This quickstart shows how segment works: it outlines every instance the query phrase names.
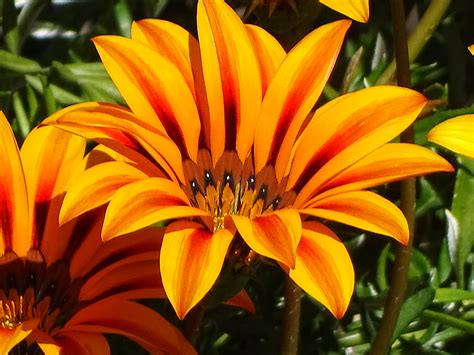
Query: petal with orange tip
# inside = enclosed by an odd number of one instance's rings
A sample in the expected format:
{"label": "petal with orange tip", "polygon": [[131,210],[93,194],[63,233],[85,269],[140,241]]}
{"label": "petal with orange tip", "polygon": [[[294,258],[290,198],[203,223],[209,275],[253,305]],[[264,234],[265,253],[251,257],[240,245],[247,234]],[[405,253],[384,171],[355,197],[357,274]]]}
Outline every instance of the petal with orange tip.
{"label": "petal with orange tip", "polygon": [[71,331],[67,330],[65,331],[60,330],[60,334],[54,337],[61,349],[60,354],[88,355],[99,354],[110,355],[110,348],[106,339],[102,334],[90,332],[86,330],[82,331]]}
{"label": "petal with orange tip", "polygon": [[160,268],[163,285],[167,295],[179,319],[183,319],[188,312],[204,297],[214,284],[222,268],[226,254],[233,237],[232,233],[226,229],[221,229],[214,233],[210,232],[201,225],[193,222],[179,221],[170,224],[164,237],[160,255]]}
{"label": "petal with orange tip", "polygon": [[426,98],[417,92],[406,88],[385,86],[377,86],[344,95],[326,104],[317,110],[312,119],[299,138],[289,173],[287,189],[295,188],[300,191],[294,204],[300,206],[306,201],[317,193],[320,187],[365,156],[391,140],[399,134],[414,121],[426,103]]}
{"label": "petal with orange tip", "polygon": [[468,114],[449,119],[435,126],[428,134],[428,139],[429,141],[440,145],[459,154],[464,155],[474,160],[474,114]]}
{"label": "petal with orange tip", "polygon": [[344,245],[335,234],[335,233],[325,226],[317,222],[312,221],[303,223],[302,237],[298,246],[296,264],[294,269],[289,271],[289,275],[303,290],[322,304],[338,319],[342,318],[346,311],[350,301],[353,292],[355,279],[353,266],[349,255]]}
{"label": "petal with orange tip", "polygon": [[225,304],[241,308],[246,310],[250,313],[255,315],[256,309],[255,311],[255,306],[252,300],[249,295],[245,290],[241,290],[240,292],[225,302]]}
{"label": "petal with orange tip", "polygon": [[468,49],[473,56],[474,54],[474,43],[472,46],[471,44],[468,48]]}
{"label": "petal with orange tip", "polygon": [[369,0],[320,0],[321,3],[359,22],[367,23],[369,19]]}
{"label": "petal with orange tip", "polygon": [[372,192],[366,191],[354,191],[343,193],[325,198],[316,202],[312,206],[300,210],[300,213],[334,221],[372,232],[388,236],[393,238],[402,244],[407,245],[409,238],[409,231],[408,224],[403,214],[398,207],[388,200]]}
{"label": "petal with orange tip", "polygon": [[333,178],[325,185],[321,187],[322,192],[306,203],[305,206],[311,205],[316,201],[339,193],[366,189],[380,185],[412,177],[434,172],[453,172],[453,167],[445,159],[428,149],[414,144],[394,143],[388,143],[369,154]]}
{"label": "petal with orange tip", "polygon": [[25,180],[18,147],[10,125],[3,113],[0,110],[0,254],[13,249],[19,257],[26,256],[31,242],[29,230],[30,221]]}
{"label": "petal with orange tip", "polygon": [[223,1],[203,0],[198,2],[197,17],[197,23],[207,101],[209,106],[210,138],[212,157],[216,161],[225,150],[236,150],[240,159],[244,162],[251,148],[257,116],[260,109],[262,96],[258,61],[245,27],[236,13]]}
{"label": "petal with orange tip", "polygon": [[37,326],[39,322],[39,319],[31,319],[24,322],[20,325],[11,330],[0,326],[0,354],[8,354],[11,349],[13,348],[29,335]]}
{"label": "petal with orange tip", "polygon": [[196,39],[190,33],[180,26],[168,21],[153,19],[144,19],[132,24],[131,36],[133,40],[140,41],[148,45],[165,57],[179,69],[190,89],[194,94],[194,82],[191,64],[191,57],[199,56],[199,45]]}
{"label": "petal with orange tip", "polygon": [[145,173],[129,164],[116,161],[110,161],[94,166],[88,169],[70,181],[67,193],[63,202],[59,218],[61,224],[65,223],[82,214],[99,206],[109,202],[115,192],[121,187],[148,177]]}
{"label": "petal with orange tip", "polygon": [[106,212],[102,233],[102,239],[107,240],[117,236],[132,232],[159,222],[165,221],[170,219],[209,215],[208,213],[195,207],[191,207],[187,197],[178,184],[166,179],[160,178],[147,178],[127,185],[121,188],[114,194]]}
{"label": "petal with orange tip", "polygon": [[245,25],[259,63],[262,86],[262,93],[265,94],[269,84],[273,78],[274,74],[285,57],[286,53],[284,49],[274,37],[262,28],[254,25],[249,25]]}
{"label": "petal with orange tip", "polygon": [[43,121],[41,125],[53,125],[64,130],[98,142],[114,150],[133,161],[144,171],[150,175],[161,176],[165,171],[170,177],[183,179],[183,174],[181,161],[182,156],[176,144],[165,134],[159,131],[154,127],[139,118],[127,109],[117,105],[93,102],[89,102],[71,106],[58,111]]}
{"label": "petal with orange tip", "polygon": [[267,163],[275,164],[277,177],[280,181],[285,172],[294,142],[305,119],[319,97],[332,71],[347,31],[351,22],[347,20],[343,20],[324,25],[313,31],[297,44],[288,54],[279,67],[268,87],[263,101],[255,134],[255,152],[254,152],[256,172],[260,171]]}
{"label": "petal with orange tip", "polygon": [[290,268],[294,268],[296,255],[296,249],[301,237],[301,219],[297,210],[292,208],[285,208],[251,219],[242,216],[232,215],[231,217],[237,229],[242,237],[249,247],[257,253],[283,263]]}
{"label": "petal with orange tip", "polygon": [[195,161],[196,160],[200,130],[200,122],[195,100],[191,91],[179,69],[167,58],[140,42],[117,36],[100,36],[93,39],[102,61],[105,67],[115,84],[134,113],[139,117],[162,132],[166,132],[175,143],[180,147],[181,151]]}

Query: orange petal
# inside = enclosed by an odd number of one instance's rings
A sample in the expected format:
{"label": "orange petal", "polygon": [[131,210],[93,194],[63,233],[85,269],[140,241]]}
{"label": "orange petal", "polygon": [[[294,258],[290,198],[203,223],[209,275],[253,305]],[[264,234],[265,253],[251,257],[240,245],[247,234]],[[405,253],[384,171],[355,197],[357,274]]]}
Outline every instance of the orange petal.
{"label": "orange petal", "polygon": [[32,319],[26,321],[20,325],[11,330],[0,326],[0,354],[8,354],[11,349],[13,348],[28,336],[37,326],[39,322],[39,319]]}
{"label": "orange petal", "polygon": [[252,220],[246,217],[234,215],[231,217],[240,234],[249,247],[257,253],[283,263],[290,268],[294,268],[296,255],[296,249],[301,237],[301,220],[298,211],[292,208],[285,208],[287,209],[278,210],[268,214],[257,217]]}
{"label": "orange petal", "polygon": [[0,254],[13,249],[20,257],[26,255],[30,246],[31,236],[29,229],[30,223],[26,188],[22,165],[17,144],[9,123],[3,113],[0,110]]}
{"label": "orange petal", "polygon": [[107,240],[116,236],[132,232],[156,223],[176,218],[182,218],[207,215],[208,213],[204,211],[190,206],[189,201],[187,197],[177,184],[169,180],[161,178],[147,178],[127,185],[119,189],[113,196],[106,213],[102,234],[103,239]]}
{"label": "orange petal", "polygon": [[267,163],[276,164],[277,179],[282,179],[295,140],[304,120],[318,99],[329,77],[338,55],[346,32],[350,25],[350,21],[344,20],[331,23],[320,27],[309,34],[292,49],[279,67],[265,94],[257,126],[255,140],[255,160],[256,172],[260,171]]}
{"label": "orange petal", "polygon": [[87,355],[97,354],[110,355],[110,348],[106,339],[103,335],[87,331],[71,331],[68,329],[60,329],[60,335],[55,337],[59,346],[60,346],[62,354]]}
{"label": "orange petal", "polygon": [[366,191],[353,191],[331,196],[316,202],[308,208],[301,209],[300,213],[306,214],[342,223],[372,232],[392,237],[404,245],[408,244],[409,235],[409,231],[407,222],[402,212],[393,203],[382,197],[372,192]]}
{"label": "orange petal", "polygon": [[152,19],[145,19],[132,24],[131,38],[134,40],[140,41],[150,46],[176,66],[183,76],[191,91],[194,93],[194,82],[191,64],[191,55],[199,55],[199,45],[196,39],[187,31],[181,27],[171,22],[162,20]]}
{"label": "orange petal", "polygon": [[369,19],[369,0],[320,0],[321,3],[359,22],[367,23]]}
{"label": "orange petal", "polygon": [[471,44],[468,48],[468,49],[473,56],[474,54],[474,43],[472,46]]}
{"label": "orange petal", "polygon": [[171,177],[183,179],[182,162],[182,157],[179,149],[168,136],[160,132],[154,127],[141,120],[127,109],[117,105],[91,102],[71,106],[57,112],[43,121],[42,125],[52,125],[75,134],[94,140],[114,150],[135,162],[140,169],[150,175],[161,176],[160,167]]}
{"label": "orange petal", "polygon": [[200,121],[194,97],[183,76],[175,65],[162,55],[140,42],[117,36],[101,36],[93,39],[102,61],[113,81],[134,113],[139,117],[158,129],[162,132],[166,131],[171,138],[180,148],[184,155],[187,151],[187,155],[196,162],[200,129]]}
{"label": "orange petal", "polygon": [[279,66],[285,57],[286,56],[286,52],[276,39],[270,34],[260,27],[252,25],[246,25],[247,32],[254,48],[255,54],[259,63],[262,85],[262,93],[265,94],[267,88]]}
{"label": "orange petal", "polygon": [[28,189],[28,197],[30,204],[30,214],[33,226],[32,237],[32,248],[41,249],[48,263],[52,263],[63,256],[63,252],[69,241],[69,235],[61,232],[61,238],[56,238],[59,234],[58,213],[69,180],[84,168],[82,162],[86,145],[85,139],[53,127],[42,127],[31,132],[26,139],[21,149],[21,156],[25,172],[25,177]]}
{"label": "orange petal", "polygon": [[241,290],[238,294],[234,296],[230,299],[225,302],[225,304],[238,307],[246,310],[250,313],[255,314],[256,310],[255,311],[255,306],[252,300],[248,294],[245,290]]}
{"label": "orange petal", "polygon": [[214,284],[222,268],[225,257],[234,235],[226,229],[221,229],[213,234],[199,224],[185,221],[181,221],[170,224],[164,237],[160,257],[160,268],[164,289],[177,315],[181,320],[203,298]]}
{"label": "orange petal", "polygon": [[121,162],[113,161],[100,164],[88,169],[70,181],[67,193],[62,206],[59,218],[60,223],[65,223],[87,211],[91,210],[110,201],[114,193],[121,187],[134,182],[147,178],[146,174],[131,165]]}
{"label": "orange petal", "polygon": [[355,279],[353,266],[349,255],[344,245],[334,233],[330,229],[323,225],[313,221],[303,223],[302,237],[298,246],[296,264],[294,269],[289,271],[289,276],[306,292],[326,307],[336,318],[340,319],[345,314],[353,292]]}
{"label": "orange petal", "polygon": [[305,206],[311,205],[315,202],[326,197],[344,192],[366,189],[391,182],[411,177],[439,171],[452,172],[453,168],[446,160],[430,150],[426,148],[412,144],[394,143],[390,143],[384,145],[366,156],[333,178],[325,185],[320,188],[320,192],[315,197],[305,204]]}
{"label": "orange petal", "polygon": [[220,157],[224,150],[236,150],[241,160],[245,161],[252,144],[257,116],[260,109],[262,95],[261,90],[259,66],[255,53],[245,27],[235,12],[223,1],[204,0],[198,2],[197,21],[205,86],[208,102],[210,118],[210,136],[212,156],[215,162]]}
{"label": "orange petal", "polygon": [[440,145],[455,152],[466,156],[470,158],[474,159],[474,114],[468,114],[449,119],[435,126],[428,134],[428,139],[429,141]]}
{"label": "orange petal", "polygon": [[295,188],[300,191],[294,205],[300,206],[303,202],[311,197],[320,186],[327,183],[332,178],[359,160],[395,137],[413,122],[425,104],[427,98],[416,92],[405,88],[384,86],[378,86],[341,96],[318,109],[299,139],[289,174],[287,189]]}
{"label": "orange petal", "polygon": [[[61,353],[61,347],[57,345],[53,344],[43,343],[37,342],[38,345],[43,352],[44,354],[51,355],[60,355]],[[76,354],[78,353],[73,353]]]}

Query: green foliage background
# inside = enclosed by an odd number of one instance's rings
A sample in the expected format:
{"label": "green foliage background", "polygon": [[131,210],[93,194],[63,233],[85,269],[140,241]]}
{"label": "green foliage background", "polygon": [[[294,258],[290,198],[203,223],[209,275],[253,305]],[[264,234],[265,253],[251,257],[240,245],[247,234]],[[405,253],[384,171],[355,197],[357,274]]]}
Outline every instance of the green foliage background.
{"label": "green foliage background", "polygon": [[[467,50],[466,46],[474,42],[474,2],[470,0],[453,1],[434,34],[411,68],[413,86],[431,99],[432,110],[424,114],[416,124],[416,143],[430,146],[448,159],[457,169],[457,174],[440,174],[418,179],[417,226],[413,258],[410,270],[409,297],[403,306],[393,345],[393,353],[465,354],[474,352],[474,258],[472,250],[474,232],[474,162],[427,143],[425,134],[437,123],[460,114],[474,113],[474,59]],[[195,1],[173,0],[29,0],[23,1],[1,0],[0,77],[0,107],[9,118],[20,142],[36,124],[60,107],[84,101],[94,100],[124,103],[105,71],[89,38],[102,34],[129,35],[132,20],[152,17],[170,20],[195,33]],[[357,275],[356,288],[348,314],[339,322],[309,297],[304,297],[301,327],[301,354],[363,353],[368,350],[380,320],[394,255],[391,243],[387,238],[334,226],[351,251]],[[208,311],[203,321],[197,347],[201,354],[278,354],[281,316],[284,301],[282,297],[284,274],[272,265],[261,265],[256,269],[246,271],[250,280],[246,287],[255,303],[258,312],[254,315],[226,306],[218,306]],[[368,24],[354,24],[348,36],[341,56],[320,103],[346,92],[375,84],[394,56],[390,12],[388,1],[371,1],[371,18]],[[281,5],[270,18],[268,8],[260,7],[247,20],[265,27],[288,49],[305,34],[319,25],[342,16],[319,5],[316,0],[301,0],[296,14],[290,7]],[[407,25],[409,31],[413,31],[431,0],[405,1],[409,13]],[[114,354],[140,354],[138,346],[119,336],[109,336]],[[158,310],[178,326],[183,326],[174,316],[170,305],[165,301],[153,301],[146,304]],[[394,200],[398,200],[398,185],[380,187],[379,192]],[[242,13],[248,1],[236,0],[231,4]]]}

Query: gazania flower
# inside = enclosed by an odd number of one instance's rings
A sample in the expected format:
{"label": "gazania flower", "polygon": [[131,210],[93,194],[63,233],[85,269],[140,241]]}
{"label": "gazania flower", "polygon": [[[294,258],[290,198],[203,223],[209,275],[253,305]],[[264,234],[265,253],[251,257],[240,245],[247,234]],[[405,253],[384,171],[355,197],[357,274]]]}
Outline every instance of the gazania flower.
{"label": "gazania flower", "polygon": [[[367,22],[369,18],[369,0],[319,0],[319,2],[359,22]],[[258,6],[268,6],[271,15],[279,4],[285,2],[296,11],[297,7],[297,0],[250,0],[249,4],[248,4],[246,13],[249,14],[253,12]]]}
{"label": "gazania flower", "polygon": [[474,159],[474,114],[468,114],[449,119],[443,122],[434,127],[428,134],[428,140],[432,142],[440,145],[455,152]]}
{"label": "gazania flower", "polygon": [[273,259],[285,269],[293,280],[339,318],[344,314],[353,291],[354,273],[351,261],[343,244],[329,228],[308,216],[344,223],[407,243],[408,229],[404,216],[393,203],[365,189],[399,179],[434,171],[452,171],[448,163],[427,149],[409,144],[386,144],[414,121],[427,100],[417,92],[397,87],[376,87],[343,96],[310,113],[332,70],[350,22],[345,20],[322,26],[308,35],[287,54],[273,37],[259,27],[245,25],[224,1],[203,0],[198,3],[197,15],[199,42],[181,27],[165,21],[145,20],[133,24],[132,39],[105,35],[94,39],[103,63],[132,110],[110,104],[88,103],[70,107],[52,116],[45,122],[105,144],[125,157],[129,161],[98,165],[86,171],[68,192],[60,217],[65,222],[89,209],[109,202],[102,232],[105,240],[163,221],[174,220],[166,228],[160,255],[160,269],[165,291],[180,319],[201,300],[215,283],[225,260],[239,256],[247,263],[262,257]]}
{"label": "gazania flower", "polygon": [[0,252],[0,354],[60,353],[73,354],[108,354],[109,348],[103,333],[114,333],[127,336],[152,353],[194,353],[193,349],[176,329],[151,309],[131,301],[131,299],[163,296],[162,284],[156,274],[160,238],[155,229],[144,231],[140,237],[118,238],[104,244],[99,236],[104,212],[92,211],[61,226],[58,225],[58,216],[66,185],[72,175],[84,168],[93,156],[83,159],[85,145],[83,139],[50,127],[32,131],[19,152],[8,122],[0,112]]}

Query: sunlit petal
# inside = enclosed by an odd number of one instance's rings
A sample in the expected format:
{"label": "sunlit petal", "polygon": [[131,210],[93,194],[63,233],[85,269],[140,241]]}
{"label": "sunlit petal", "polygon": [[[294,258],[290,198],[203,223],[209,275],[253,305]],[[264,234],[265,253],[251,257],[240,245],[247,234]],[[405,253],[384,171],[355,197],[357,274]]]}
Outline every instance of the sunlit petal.
{"label": "sunlit petal", "polygon": [[8,354],[10,350],[14,347],[29,335],[36,327],[39,322],[39,319],[32,319],[25,322],[19,326],[11,330],[7,328],[0,327],[0,354]]}
{"label": "sunlit petal", "polygon": [[30,245],[31,239],[28,232],[30,223],[26,188],[24,175],[17,144],[9,123],[3,113],[0,110],[0,254],[13,249],[20,256],[26,256]]}
{"label": "sunlit petal", "polygon": [[70,353],[76,355],[90,355],[97,354],[110,355],[110,348],[106,339],[102,334],[94,333],[85,330],[83,331],[69,331],[61,333],[57,336],[57,344],[61,347],[62,353]]}
{"label": "sunlit petal", "polygon": [[156,223],[174,218],[207,215],[208,213],[204,211],[190,206],[189,201],[187,197],[177,184],[169,180],[160,178],[148,178],[127,185],[119,189],[114,195],[107,209],[102,233],[102,237],[107,240],[116,236],[132,232]]}
{"label": "sunlit petal", "polygon": [[469,114],[449,119],[435,126],[428,134],[428,140],[432,142],[440,145],[455,152],[474,159],[474,114]]}
{"label": "sunlit petal", "polygon": [[277,179],[282,178],[286,168],[293,144],[304,120],[319,97],[329,77],[341,47],[346,32],[350,25],[350,21],[344,20],[322,26],[310,33],[293,48],[279,67],[265,95],[257,126],[255,140],[255,166],[258,173],[268,162],[276,165]]}
{"label": "sunlit petal", "polygon": [[191,222],[180,221],[168,226],[161,249],[160,267],[163,284],[167,295],[176,312],[177,316],[181,319],[203,298],[214,284],[219,274],[233,236],[227,229],[221,229],[213,234],[199,224]]}
{"label": "sunlit petal", "polygon": [[232,298],[225,302],[225,304],[235,306],[246,310],[250,313],[255,314],[256,310],[255,311],[255,306],[252,300],[249,295],[245,290],[241,290],[238,294],[232,297]]}
{"label": "sunlit petal", "polygon": [[331,196],[316,202],[307,208],[300,210],[301,213],[326,219],[338,222],[376,233],[392,237],[404,245],[408,244],[409,235],[408,224],[402,212],[393,203],[382,197],[372,192],[366,191],[353,191]]}
{"label": "sunlit petal", "polygon": [[367,22],[369,19],[369,0],[320,0],[321,3],[349,17],[359,22]]}
{"label": "sunlit petal", "polygon": [[269,214],[257,217],[251,220],[247,217],[239,216],[235,215],[231,217],[238,231],[247,244],[257,253],[278,261],[286,265],[290,268],[294,268],[296,255],[296,249],[301,237],[301,220],[298,211],[291,208],[278,210]]}
{"label": "sunlit petal", "polygon": [[311,221],[303,224],[302,238],[298,246],[296,264],[294,269],[289,271],[289,276],[305,291],[321,303],[337,318],[342,318],[348,307],[354,288],[354,272],[351,260],[345,246],[331,230],[325,226],[319,223]]}
{"label": "sunlit petal", "polygon": [[260,109],[262,95],[261,90],[259,65],[246,29],[238,16],[224,1],[204,0],[198,2],[197,21],[202,60],[205,87],[208,100],[211,138],[210,138],[212,157],[216,162],[224,150],[236,150],[241,160],[245,160],[251,147],[258,113]]}

